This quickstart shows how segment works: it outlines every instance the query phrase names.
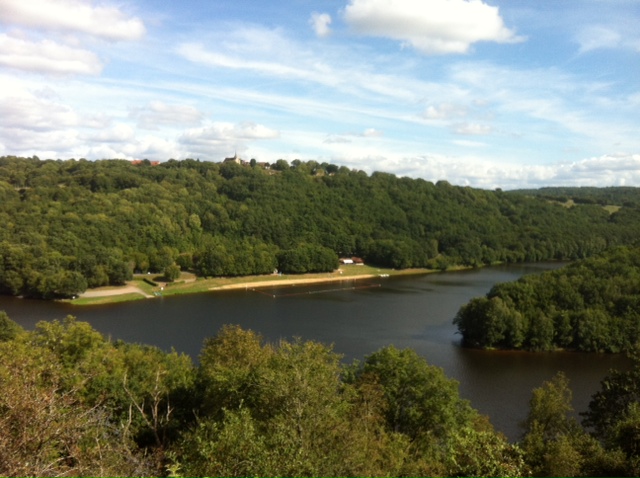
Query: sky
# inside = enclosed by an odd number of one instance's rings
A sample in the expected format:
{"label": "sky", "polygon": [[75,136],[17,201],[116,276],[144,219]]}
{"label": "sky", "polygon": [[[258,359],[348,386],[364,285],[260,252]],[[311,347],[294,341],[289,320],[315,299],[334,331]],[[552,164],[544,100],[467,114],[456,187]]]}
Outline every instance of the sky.
{"label": "sky", "polygon": [[0,155],[37,156],[43,159],[196,159],[218,162],[237,153],[241,158],[273,163],[279,159],[326,162],[370,173],[376,171],[485,189],[538,188],[548,186],[640,186],[640,0],[289,0],[285,1],[211,0],[0,0]]}

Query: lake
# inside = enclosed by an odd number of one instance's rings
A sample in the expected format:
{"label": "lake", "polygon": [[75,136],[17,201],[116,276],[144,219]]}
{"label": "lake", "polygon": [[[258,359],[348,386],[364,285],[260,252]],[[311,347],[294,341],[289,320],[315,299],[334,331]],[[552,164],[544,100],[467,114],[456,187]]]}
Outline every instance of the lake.
{"label": "lake", "polygon": [[472,298],[487,293],[495,283],[514,280],[523,275],[559,267],[558,262],[501,266],[463,271],[322,284],[311,287],[293,286],[254,290],[223,291],[143,300],[118,304],[79,307],[68,304],[0,297],[0,309],[25,328],[32,329],[39,320],[61,319],[70,313],[112,338],[155,345],[167,350],[172,348],[189,354],[196,360],[205,337],[215,335],[223,324],[235,324],[260,332],[268,341],[296,337],[332,344],[348,363],[390,344],[399,348],[412,347],[431,364],[442,367],[448,376],[460,382],[460,393],[480,412],[489,416],[495,427],[514,441],[520,434],[519,423],[525,418],[532,389],[553,377],[557,371],[563,371],[570,380],[576,411],[584,411],[592,395],[611,368],[627,368],[628,359],[615,355],[570,353],[539,353],[473,350],[462,348],[452,320],[460,307]]}

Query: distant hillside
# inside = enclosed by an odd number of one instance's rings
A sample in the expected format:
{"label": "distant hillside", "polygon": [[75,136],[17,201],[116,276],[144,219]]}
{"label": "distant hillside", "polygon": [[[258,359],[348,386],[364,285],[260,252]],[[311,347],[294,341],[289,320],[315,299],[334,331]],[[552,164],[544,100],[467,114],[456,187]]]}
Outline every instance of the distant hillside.
{"label": "distant hillside", "polygon": [[425,267],[443,269],[452,266],[478,266],[499,262],[562,260],[586,257],[614,245],[634,243],[640,235],[640,208],[635,201],[614,201],[622,206],[614,211],[604,209],[599,202],[584,201],[569,209],[546,195],[518,192],[490,191],[453,186],[443,180],[435,183],[377,172],[370,175],[333,164],[278,160],[274,165],[229,162],[219,163],[172,160],[158,164],[120,160],[40,160],[36,158],[0,157],[0,249],[0,293],[47,298],[66,297],[90,287],[124,283],[134,271],[174,274],[178,266],[204,276],[237,276],[281,271],[297,273],[335,269],[339,256],[360,256],[368,263],[397,268]]}
{"label": "distant hillside", "polygon": [[538,189],[525,189],[509,191],[508,194],[521,194],[542,197],[548,199],[562,201],[572,201],[579,204],[593,204],[622,206],[633,207],[640,207],[640,188],[632,187],[606,187],[602,188],[592,187],[546,187]]}

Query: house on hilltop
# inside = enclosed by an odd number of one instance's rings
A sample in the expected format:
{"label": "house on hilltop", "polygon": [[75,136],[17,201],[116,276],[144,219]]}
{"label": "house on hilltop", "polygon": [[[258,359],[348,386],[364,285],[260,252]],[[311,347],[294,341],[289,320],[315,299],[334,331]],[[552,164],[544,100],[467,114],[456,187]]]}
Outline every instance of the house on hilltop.
{"label": "house on hilltop", "polygon": [[254,158],[249,161],[244,160],[238,156],[236,151],[233,157],[224,158],[223,163],[230,163],[232,162],[244,166],[258,167],[266,170],[270,169],[270,164],[267,162],[257,162]]}
{"label": "house on hilltop", "polygon": [[235,162],[236,164],[243,165],[247,165],[248,163],[240,158],[237,154],[237,152],[236,152],[233,157],[225,158],[223,162],[224,163]]}

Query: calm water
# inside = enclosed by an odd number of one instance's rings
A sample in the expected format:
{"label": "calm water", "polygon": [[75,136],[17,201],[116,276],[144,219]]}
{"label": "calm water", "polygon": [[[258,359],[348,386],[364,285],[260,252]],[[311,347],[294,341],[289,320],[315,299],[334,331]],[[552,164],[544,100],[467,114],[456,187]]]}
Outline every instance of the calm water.
{"label": "calm water", "polygon": [[460,306],[473,297],[485,294],[495,283],[513,280],[524,274],[536,272],[559,266],[555,264],[502,266],[468,271],[376,280],[325,284],[313,287],[293,287],[208,293],[177,297],[158,298],[105,306],[75,307],[65,304],[0,297],[0,310],[5,310],[13,320],[30,329],[40,320],[62,319],[69,313],[107,335],[128,341],[152,344],[168,350],[172,347],[197,359],[204,338],[215,334],[223,324],[235,324],[258,331],[268,340],[299,337],[334,345],[334,350],[343,355],[346,362],[361,358],[390,343],[400,348],[410,347],[426,358],[429,363],[443,368],[446,374],[460,382],[460,392],[482,413],[489,415],[493,424],[513,440],[519,437],[518,423],[525,418],[532,390],[561,370],[569,377],[574,394],[574,406],[578,412],[585,410],[591,396],[599,387],[599,382],[611,368],[627,366],[627,360],[620,356],[565,353],[488,352],[461,348],[452,320]]}

